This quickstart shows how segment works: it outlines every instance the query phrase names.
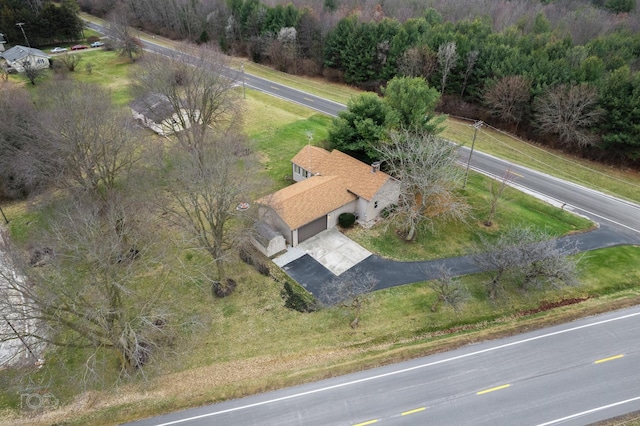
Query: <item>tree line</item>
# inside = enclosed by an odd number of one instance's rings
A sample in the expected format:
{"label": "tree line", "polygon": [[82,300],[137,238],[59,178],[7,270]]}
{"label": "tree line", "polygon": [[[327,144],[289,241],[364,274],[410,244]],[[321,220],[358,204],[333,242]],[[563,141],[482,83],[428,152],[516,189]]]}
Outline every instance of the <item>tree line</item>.
{"label": "tree line", "polygon": [[240,55],[290,73],[320,75],[376,92],[395,76],[422,77],[442,93],[440,111],[483,120],[555,147],[593,159],[637,166],[640,155],[638,116],[640,81],[638,74],[640,38],[637,2],[625,0],[558,2],[487,2],[441,1],[406,3],[395,1],[383,3],[329,0],[313,5],[292,3],[269,5],[258,0],[199,1],[79,0],[80,6],[89,12],[106,15],[118,4],[127,6],[134,25],[172,37],[189,39],[198,42],[217,42],[226,53]]}
{"label": "tree line", "polygon": [[[7,42],[13,45],[25,45],[29,44],[33,47],[48,46],[56,43],[76,41],[82,39],[83,22],[78,16],[79,6],[75,0],[63,0],[56,3],[46,0],[0,0],[0,32],[4,35]],[[22,27],[17,26],[18,22],[22,24]]]}

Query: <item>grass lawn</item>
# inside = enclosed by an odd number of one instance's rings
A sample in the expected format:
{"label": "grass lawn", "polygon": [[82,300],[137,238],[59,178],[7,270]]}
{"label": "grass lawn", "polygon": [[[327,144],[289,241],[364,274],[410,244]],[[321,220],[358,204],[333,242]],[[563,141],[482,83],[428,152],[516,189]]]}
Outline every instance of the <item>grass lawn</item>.
{"label": "grass lawn", "polygon": [[[128,59],[120,56],[114,51],[107,51],[100,48],[96,49],[86,50],[80,53],[81,60],[74,74],[74,79],[85,82],[101,84],[111,90],[114,103],[120,106],[125,106],[133,100],[129,90],[129,73],[131,69],[131,65]],[[87,68],[88,63],[92,66],[90,73]]]}
{"label": "grass lawn", "polygon": [[[617,247],[590,252],[581,262],[584,286],[556,291],[539,291],[524,295],[514,290],[495,303],[487,302],[482,286],[486,276],[480,274],[464,277],[464,282],[476,297],[457,312],[442,306],[435,313],[430,310],[436,296],[425,282],[375,292],[363,310],[360,327],[354,331],[348,326],[352,313],[343,309],[328,309],[305,315],[282,307],[279,284],[249,271],[239,272],[243,283],[230,298],[213,301],[206,298],[191,306],[193,321],[175,345],[173,353],[149,368],[147,380],[122,385],[116,390],[87,392],[82,398],[85,409],[57,413],[60,417],[48,417],[44,425],[66,418],[69,425],[106,425],[187,407],[195,406],[368,368],[448,349],[471,343],[570,320],[575,318],[629,305],[640,301],[640,271],[635,266],[640,260],[640,247]],[[529,313],[541,305],[575,298],[584,299],[581,303],[560,307],[547,312]],[[619,283],[614,287],[604,286],[599,277],[604,268],[608,271],[601,276],[608,282]]]}
{"label": "grass lawn", "polygon": [[468,254],[480,240],[480,235],[489,238],[500,233],[501,229],[516,226],[532,226],[543,230],[550,235],[557,236],[589,229],[594,225],[591,221],[574,215],[508,187],[505,191],[499,205],[491,227],[485,227],[484,222],[490,208],[490,179],[482,175],[472,173],[469,178],[466,190],[462,190],[466,195],[469,204],[472,208],[471,214],[466,223],[435,221],[433,227],[425,226],[421,229],[413,242],[406,242],[396,235],[396,225],[384,221],[368,230],[358,227],[345,231],[347,235],[369,250],[384,257],[406,261],[427,260]]}

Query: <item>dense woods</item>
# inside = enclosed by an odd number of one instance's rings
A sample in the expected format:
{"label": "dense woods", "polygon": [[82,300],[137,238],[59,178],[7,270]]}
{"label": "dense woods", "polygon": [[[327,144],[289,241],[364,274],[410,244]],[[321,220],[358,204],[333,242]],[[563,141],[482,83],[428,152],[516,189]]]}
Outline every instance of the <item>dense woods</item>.
{"label": "dense woods", "polygon": [[[82,21],[77,14],[79,8],[76,0],[63,0],[56,3],[44,0],[0,0],[0,31],[8,42],[13,45],[17,44],[26,45],[28,40],[29,44],[34,47],[51,45],[60,42],[69,42],[81,39],[83,26]],[[15,24],[22,23],[22,29]]]}
{"label": "dense woods", "polygon": [[24,28],[33,47],[77,38],[82,29],[76,8],[107,18],[117,14],[135,27],[173,38],[218,45],[228,54],[242,56],[290,73],[316,75],[379,93],[393,77],[420,77],[441,94],[438,111],[485,121],[509,131],[571,153],[605,162],[638,167],[640,159],[640,12],[637,0],[507,1],[470,1],[419,0],[411,1],[318,0],[313,2],[268,0],[65,0],[55,3],[46,0],[0,0],[0,28],[10,43],[22,42],[24,37],[16,22],[24,22]]}
{"label": "dense woods", "polygon": [[267,0],[188,1],[160,0],[78,0],[84,11],[105,16],[119,3],[127,4],[133,20],[139,27],[171,37],[189,39],[195,42],[216,42],[229,54],[243,56],[290,73],[317,75],[377,92],[395,76],[422,77],[442,94],[439,110],[450,114],[480,119],[546,144],[578,155],[613,163],[638,166],[640,159],[640,13],[637,0],[509,1],[462,1],[426,0],[406,1],[320,0],[312,2]]}

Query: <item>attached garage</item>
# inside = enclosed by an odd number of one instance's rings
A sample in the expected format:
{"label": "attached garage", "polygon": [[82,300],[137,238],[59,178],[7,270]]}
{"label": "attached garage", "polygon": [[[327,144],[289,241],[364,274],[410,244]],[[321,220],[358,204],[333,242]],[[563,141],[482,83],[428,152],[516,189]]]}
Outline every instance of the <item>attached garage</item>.
{"label": "attached garage", "polygon": [[327,229],[327,215],[325,215],[303,226],[298,229],[298,243],[300,243],[323,231]]}

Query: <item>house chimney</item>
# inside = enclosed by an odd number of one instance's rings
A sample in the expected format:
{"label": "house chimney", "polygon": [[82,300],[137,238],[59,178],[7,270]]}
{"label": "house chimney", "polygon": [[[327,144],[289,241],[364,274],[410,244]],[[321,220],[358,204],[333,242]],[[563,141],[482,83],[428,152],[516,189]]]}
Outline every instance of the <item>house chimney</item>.
{"label": "house chimney", "polygon": [[375,173],[380,170],[380,161],[376,161],[371,164],[371,172],[374,173]]}

